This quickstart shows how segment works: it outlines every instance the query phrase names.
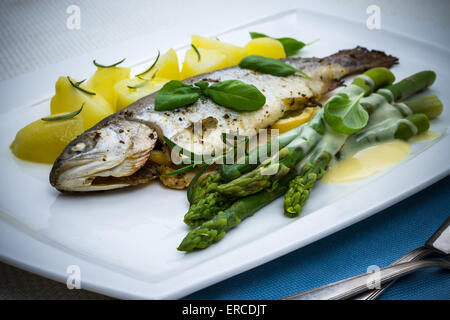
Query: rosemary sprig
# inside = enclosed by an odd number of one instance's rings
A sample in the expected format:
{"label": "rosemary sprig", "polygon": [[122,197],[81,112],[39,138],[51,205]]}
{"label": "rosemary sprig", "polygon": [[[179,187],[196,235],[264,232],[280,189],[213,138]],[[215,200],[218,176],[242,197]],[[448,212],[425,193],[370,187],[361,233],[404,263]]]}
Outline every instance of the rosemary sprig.
{"label": "rosemary sprig", "polygon": [[208,165],[202,162],[200,163],[195,163],[169,172],[164,175],[167,176],[171,176],[187,172],[192,170],[196,168],[205,166]]}
{"label": "rosemary sprig", "polygon": [[[145,81],[137,85],[133,86],[126,86],[130,89],[136,89],[141,88],[145,86],[150,83],[151,80],[147,80],[143,79],[141,80],[145,80]],[[139,79],[141,79],[140,77]]]}
{"label": "rosemary sprig", "polygon": [[74,117],[79,114],[82,110],[84,106],[85,103],[83,102],[82,106],[76,111],[63,115],[53,116],[42,118],[41,119],[41,120],[46,121],[51,121],[66,120]]}
{"label": "rosemary sprig", "polygon": [[183,148],[179,146],[174,142],[172,140],[165,136],[163,136],[163,138],[166,144],[168,145],[170,149],[174,149],[176,146],[178,149],[179,154],[186,157],[190,159],[191,165],[194,164],[196,159],[203,159],[203,157],[202,155],[198,155]]}
{"label": "rosemary sprig", "polygon": [[86,80],[84,80],[77,82],[74,83],[70,78],[68,75],[67,78],[71,85],[75,88],[87,94],[92,95],[96,95],[96,93],[88,90],[81,87],[80,86],[81,83],[85,81]]}
{"label": "rosemary sprig", "polygon": [[[203,156],[197,155],[197,159],[202,159],[201,162],[194,162],[194,158],[196,155],[179,146],[174,142],[165,136],[163,137],[167,145],[172,149],[176,147],[180,148],[179,153],[184,156],[188,155],[191,159],[191,164],[188,165],[170,172],[166,173],[165,176],[170,176],[187,172],[200,167],[204,167],[199,173],[200,176],[206,169],[204,168],[205,166],[209,168],[212,164],[216,163],[220,158],[227,159],[228,155],[231,154],[235,157],[237,149],[236,141],[238,140],[234,139],[234,144],[231,144],[227,141],[225,133],[222,133],[222,139],[225,145],[226,145],[232,148],[228,151],[226,151],[222,154],[214,157],[210,163],[203,160]],[[234,138],[244,137],[245,149],[245,154],[248,155],[249,145],[249,137],[245,136],[234,135]]]}
{"label": "rosemary sprig", "polygon": [[100,64],[95,61],[97,60],[93,60],[93,64],[98,67],[105,68],[109,68],[114,67],[120,64],[126,60],[126,58],[123,58],[123,59],[113,64],[105,66],[105,65]]}
{"label": "rosemary sprig", "polygon": [[147,73],[153,69],[153,68],[156,64],[159,59],[160,55],[160,51],[158,49],[158,54],[154,62],[148,69],[141,73],[136,75],[136,76],[140,76]]}
{"label": "rosemary sprig", "polygon": [[158,71],[157,69],[150,79],[147,79],[138,75],[136,77],[142,80],[149,80],[151,81],[155,79],[153,78],[155,78]]}
{"label": "rosemary sprig", "polygon": [[191,46],[197,55],[198,59],[198,62],[202,61],[201,60],[201,56],[199,51],[195,45],[193,44],[191,44]]}

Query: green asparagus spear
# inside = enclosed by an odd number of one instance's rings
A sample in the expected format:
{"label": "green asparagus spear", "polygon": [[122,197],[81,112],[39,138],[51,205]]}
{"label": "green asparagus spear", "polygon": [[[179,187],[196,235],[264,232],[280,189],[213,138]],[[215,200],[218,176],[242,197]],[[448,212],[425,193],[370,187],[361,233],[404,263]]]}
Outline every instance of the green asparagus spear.
{"label": "green asparagus spear", "polygon": [[200,182],[193,185],[191,194],[189,198],[191,204],[189,210],[184,217],[184,222],[191,227],[195,227],[215,216],[218,212],[226,209],[232,203],[225,197],[216,191],[218,184],[223,180],[218,172],[210,174]]}
{"label": "green asparagus spear", "polygon": [[204,198],[202,198],[196,202],[191,204],[189,209],[184,218],[184,222],[191,227],[196,227],[204,222],[209,220],[214,217],[217,213],[226,209],[232,204],[232,201],[216,191],[212,191],[214,192],[207,193]]}
{"label": "green asparagus spear", "polygon": [[252,215],[257,211],[274,200],[282,195],[287,190],[289,182],[295,175],[294,170],[292,173],[282,178],[276,189],[267,189],[255,194],[238,200],[225,210],[220,212],[212,219],[203,223],[197,228],[189,232],[179,246],[177,250],[189,252],[199,249],[203,249],[208,247],[212,244],[219,241],[229,230],[235,227],[244,219]]}
{"label": "green asparagus spear", "polygon": [[[343,93],[350,93],[356,89],[354,96],[362,92],[366,95],[370,94],[373,90],[390,84],[394,82],[395,78],[391,72],[385,68],[373,68],[368,70],[360,76],[356,77],[347,90],[342,90]],[[255,148],[244,160],[236,164],[229,165],[223,164],[221,167],[221,174],[225,182],[226,181],[230,181],[237,178],[246,173],[258,167],[261,162],[249,163],[249,159],[257,159],[257,155],[259,154],[259,149],[265,147],[267,151],[266,155],[270,156],[271,146],[271,141],[267,145]],[[277,138],[279,148],[282,148],[286,146],[291,142],[299,135],[303,126],[300,126],[282,134]]]}
{"label": "green asparagus spear", "polygon": [[398,101],[402,101],[407,99],[415,94],[424,90],[433,84],[436,78],[435,72],[431,71],[422,71],[402,80],[395,84],[388,86],[384,89],[380,90],[380,94],[385,95],[389,102]]}
{"label": "green asparagus spear", "polygon": [[[222,177],[224,181],[230,181],[237,178],[242,175],[256,168],[261,162],[259,158],[260,149],[266,148],[266,153],[269,157],[271,154],[271,147],[272,141],[269,141],[268,143],[262,146],[258,146],[250,151],[249,155],[245,156],[243,161],[239,161],[238,163],[234,164],[222,164],[220,171]],[[288,131],[276,137],[279,149],[286,146],[299,135],[303,127],[304,126],[299,126]],[[255,159],[254,163],[250,163],[250,159]]]}
{"label": "green asparagus spear", "polygon": [[309,197],[309,195],[316,181],[321,179],[333,157],[330,153],[324,150],[314,161],[307,163],[304,167],[304,173],[301,175],[294,178],[290,183],[289,188],[285,196],[284,204],[285,214],[290,217],[295,217],[299,215],[304,205]]}
{"label": "green asparagus spear", "polygon": [[[259,192],[264,189],[269,187],[276,181],[289,172],[295,165],[299,161],[311,150],[322,137],[324,130],[324,116],[323,109],[316,113],[311,121],[306,124],[300,134],[291,142],[285,147],[281,149],[277,155],[278,159],[271,158],[269,161],[263,163],[257,168],[227,183],[218,186],[218,191],[223,194],[229,197],[242,197]],[[367,71],[361,76],[357,77],[351,84],[339,93],[352,97],[357,97],[363,94],[369,94],[373,90],[391,83],[396,79],[391,71],[385,68],[375,68]]]}
{"label": "green asparagus spear", "polygon": [[395,139],[401,139],[406,140],[415,135],[428,130],[429,126],[429,117],[434,118],[442,112],[443,107],[442,103],[436,95],[433,94],[400,103],[388,104],[386,101],[383,106],[378,108],[371,117],[371,120],[366,128],[355,134],[349,137],[339,153],[339,157],[345,157],[349,156],[355,152],[371,145],[375,143]]}
{"label": "green asparagus spear", "polygon": [[[374,143],[388,140],[399,139],[406,140],[429,129],[429,121],[427,116],[422,113],[415,113],[403,118],[398,118],[394,116],[393,118],[378,119],[378,122],[353,135],[348,140],[347,138],[339,154],[349,155]],[[295,217],[300,214],[316,181],[320,179],[325,172],[329,163],[334,155],[325,150],[321,155],[312,161],[307,162],[301,169],[297,168],[297,170],[303,172],[291,181],[289,188],[285,196],[284,205],[285,214],[290,217]],[[442,112],[442,104],[438,98],[434,95],[424,97],[420,98],[421,106],[413,108],[417,111],[425,110],[430,114],[434,115]],[[386,109],[396,109],[403,110],[404,106],[385,104],[384,110],[378,109],[384,117],[390,117],[393,113]],[[409,107],[417,104],[416,98],[413,100],[402,103]],[[337,145],[342,144],[342,137]],[[325,160],[321,159],[326,155]]]}
{"label": "green asparagus spear", "polygon": [[210,192],[214,190],[215,190],[218,185],[222,180],[220,174],[218,173],[214,173],[210,174],[201,181],[196,184],[195,185],[193,190],[192,193],[190,201],[193,203],[195,203],[202,199]]}
{"label": "green asparagus spear", "polygon": [[[296,170],[291,170],[289,173],[279,180],[277,184],[271,188],[266,189],[257,193],[237,200],[229,207],[221,212],[210,220],[188,233],[178,248],[181,251],[192,251],[198,249],[203,249],[220,240],[227,232],[238,224],[244,219],[252,215],[258,210],[271,202],[286,192],[289,188],[289,183],[300,172],[311,174],[316,174],[316,176],[308,176],[304,182],[310,186],[322,175],[324,168],[327,166],[332,154],[335,154],[334,150],[339,149],[345,140],[342,136],[330,142],[334,142],[334,147],[326,150],[322,149],[323,153],[317,152],[313,152],[305,160],[311,160],[315,159],[318,161],[312,162],[306,161],[311,164],[306,166],[304,162],[297,164]],[[430,114],[439,114],[442,110],[442,105],[434,104],[437,108],[432,108],[422,105],[422,109],[417,111],[429,110]],[[321,145],[332,145],[332,143],[328,143],[321,141]],[[420,83],[416,88],[421,88]],[[412,106],[411,110],[416,111]],[[295,208],[295,203],[291,206]],[[313,158],[314,154],[318,156]],[[329,155],[324,152],[327,151]]]}
{"label": "green asparagus spear", "polygon": [[422,113],[426,115],[429,120],[432,120],[438,117],[442,113],[443,109],[443,105],[441,101],[435,94],[424,96],[413,99],[400,103],[394,104],[400,108],[402,103],[406,105],[413,113]]}

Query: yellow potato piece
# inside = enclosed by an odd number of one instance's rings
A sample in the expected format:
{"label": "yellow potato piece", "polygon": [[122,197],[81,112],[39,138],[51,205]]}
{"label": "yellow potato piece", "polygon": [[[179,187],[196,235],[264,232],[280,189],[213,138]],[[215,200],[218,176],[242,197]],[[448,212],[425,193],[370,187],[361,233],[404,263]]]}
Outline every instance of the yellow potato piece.
{"label": "yellow potato piece", "polygon": [[48,121],[38,120],[31,123],[23,128],[19,131],[10,147],[14,155],[21,159],[35,162],[46,163],[53,163],[62,152],[68,143],[84,132],[83,121],[80,114],[70,119],[54,121]]}
{"label": "yellow potato piece", "polygon": [[182,68],[181,75],[182,79],[190,78],[196,75],[209,72],[220,69],[225,68],[227,63],[227,56],[219,51],[215,50],[210,50],[201,48],[197,48],[200,54],[200,59],[199,61],[198,56],[194,49],[190,48],[186,53]]}
{"label": "yellow potato piece", "polygon": [[141,98],[157,91],[166,83],[170,80],[167,79],[161,79],[156,77],[152,80],[146,85],[140,88],[134,89],[127,88],[130,86],[135,86],[140,84],[146,81],[141,79],[134,77],[136,78],[127,79],[120,81],[114,85],[114,89],[118,95],[117,106],[117,111],[127,106]]}
{"label": "yellow potato piece", "polygon": [[200,48],[219,51],[223,53],[227,56],[227,62],[225,67],[228,67],[238,65],[241,60],[247,55],[247,50],[244,48],[223,42],[218,40],[202,37],[197,35],[193,35],[191,39],[192,44],[198,48]]}
{"label": "yellow potato piece", "polygon": [[[92,95],[86,93],[72,86],[66,77],[60,77],[56,83],[56,92],[51,101],[51,113],[52,115],[65,112],[72,112],[78,110],[84,102],[83,112],[80,114],[83,120],[85,129],[88,129],[96,124],[103,119],[116,111],[111,106],[100,94]],[[87,90],[91,91],[93,90],[82,85],[79,86]],[[71,82],[76,82],[73,78]]]}
{"label": "yellow potato piece", "polygon": [[115,111],[117,100],[117,94],[113,88],[114,84],[121,80],[130,78],[130,68],[117,67],[113,67],[107,68],[98,67],[94,75],[90,78],[86,84],[86,86],[90,88],[95,92],[103,97],[111,106]]}
{"label": "yellow potato piece", "polygon": [[281,134],[299,126],[309,121],[315,114],[319,109],[320,108],[312,107],[306,107],[300,114],[296,116],[278,120],[278,121],[271,126],[271,129],[277,129],[279,130],[279,134]]}
{"label": "yellow potato piece", "polygon": [[248,55],[258,55],[278,59],[285,58],[286,56],[284,48],[282,44],[278,40],[271,38],[265,37],[263,38],[257,38],[250,41],[248,43],[245,47],[248,51]]}
{"label": "yellow potato piece", "polygon": [[[149,79],[156,73],[157,78],[163,78],[171,80],[181,80],[180,70],[178,60],[176,53],[173,49],[169,49],[165,54],[161,55],[156,64],[150,71],[140,76]],[[148,67],[154,63],[152,62]]]}

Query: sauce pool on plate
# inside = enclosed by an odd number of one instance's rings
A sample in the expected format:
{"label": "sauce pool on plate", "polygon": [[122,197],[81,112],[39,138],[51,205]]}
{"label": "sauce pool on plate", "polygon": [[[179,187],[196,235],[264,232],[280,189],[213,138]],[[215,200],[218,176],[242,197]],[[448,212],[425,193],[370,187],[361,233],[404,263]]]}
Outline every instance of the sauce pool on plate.
{"label": "sauce pool on plate", "polygon": [[364,149],[347,158],[340,161],[330,168],[321,180],[322,183],[329,184],[342,184],[361,180],[385,170],[400,162],[407,157],[411,149],[410,144],[401,140],[394,140],[387,142],[378,144]]}

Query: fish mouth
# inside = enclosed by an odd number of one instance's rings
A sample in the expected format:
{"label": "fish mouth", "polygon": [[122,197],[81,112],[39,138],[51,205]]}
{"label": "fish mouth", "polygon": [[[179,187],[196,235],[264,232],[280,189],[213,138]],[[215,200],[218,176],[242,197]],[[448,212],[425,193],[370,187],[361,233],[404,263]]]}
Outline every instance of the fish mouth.
{"label": "fish mouth", "polygon": [[157,177],[157,168],[148,163],[148,158],[158,139],[157,131],[142,123],[120,119],[112,119],[106,123],[93,128],[70,143],[56,161],[50,174],[50,184],[60,191],[73,191],[77,192],[109,190],[149,182]]}

